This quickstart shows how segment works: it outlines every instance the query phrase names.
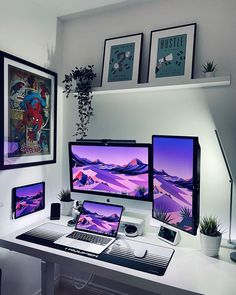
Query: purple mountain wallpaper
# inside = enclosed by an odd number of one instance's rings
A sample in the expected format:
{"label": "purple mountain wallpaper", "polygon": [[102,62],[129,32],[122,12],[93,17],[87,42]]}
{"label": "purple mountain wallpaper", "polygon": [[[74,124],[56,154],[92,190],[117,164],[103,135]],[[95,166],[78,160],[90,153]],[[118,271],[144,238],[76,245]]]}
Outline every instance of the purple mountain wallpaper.
{"label": "purple mountain wallpaper", "polygon": [[142,147],[96,146],[72,145],[72,165],[73,185],[73,189],[78,190],[109,193],[116,194],[120,196],[127,196],[132,197],[135,199],[141,198],[142,199],[149,199],[148,174],[148,147]]}
{"label": "purple mountain wallpaper", "polygon": [[16,193],[15,198],[16,196],[16,203],[15,214],[16,218],[38,211],[42,209],[44,209],[44,184],[42,183],[36,183],[38,184],[34,184],[27,186],[16,188]]}
{"label": "purple mountain wallpaper", "polygon": [[193,226],[192,209],[193,181],[193,139],[172,137],[154,137],[153,144],[153,163],[154,167],[153,176],[154,202],[153,216],[158,219],[175,226],[186,231],[191,231]]}
{"label": "purple mountain wallpaper", "polygon": [[90,231],[94,232],[108,235],[115,236],[117,232],[122,212],[122,207],[110,205],[88,202],[85,201],[83,204],[83,209],[79,217],[78,221],[76,225],[76,229]]}

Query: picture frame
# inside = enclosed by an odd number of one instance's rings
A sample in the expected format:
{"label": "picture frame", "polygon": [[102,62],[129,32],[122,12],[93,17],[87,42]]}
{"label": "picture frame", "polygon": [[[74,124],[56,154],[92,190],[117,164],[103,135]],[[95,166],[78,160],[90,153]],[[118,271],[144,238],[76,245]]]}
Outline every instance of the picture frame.
{"label": "picture frame", "polygon": [[101,86],[105,89],[115,89],[128,88],[137,85],[139,81],[140,58],[142,49],[143,33],[139,33],[135,34],[129,35],[106,39],[104,43],[103,64],[102,69],[101,82]]}
{"label": "picture frame", "polygon": [[148,77],[148,82],[155,85],[162,84],[171,84],[184,82],[192,79],[193,73],[194,52],[195,44],[196,27],[196,23],[191,23],[193,24],[189,24],[156,30],[151,31],[150,46],[149,58]]}
{"label": "picture frame", "polygon": [[0,92],[1,96],[0,115],[0,126],[1,130],[0,143],[0,170],[19,168],[54,163],[56,162],[57,102],[57,74],[47,69],[2,51],[0,51]]}

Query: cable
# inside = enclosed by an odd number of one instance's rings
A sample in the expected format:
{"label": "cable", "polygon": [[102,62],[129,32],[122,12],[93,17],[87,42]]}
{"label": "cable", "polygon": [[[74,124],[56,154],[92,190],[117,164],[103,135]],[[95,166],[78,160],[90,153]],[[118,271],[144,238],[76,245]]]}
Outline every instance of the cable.
{"label": "cable", "polygon": [[79,286],[78,282],[75,280],[78,278],[74,277],[72,278],[73,282],[73,287],[74,285],[75,289],[79,290],[83,290],[92,280],[94,278],[94,274],[92,272],[86,282],[83,282],[85,283],[81,286]]}

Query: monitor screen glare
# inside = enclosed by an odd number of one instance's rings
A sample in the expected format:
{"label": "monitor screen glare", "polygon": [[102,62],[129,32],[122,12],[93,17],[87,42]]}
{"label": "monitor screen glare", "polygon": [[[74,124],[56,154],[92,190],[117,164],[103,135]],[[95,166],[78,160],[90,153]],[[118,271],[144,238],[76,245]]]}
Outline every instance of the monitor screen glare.
{"label": "monitor screen glare", "polygon": [[153,137],[153,163],[154,167],[153,176],[154,201],[153,206],[153,217],[159,220],[172,225],[190,233],[193,229],[193,214],[192,210],[193,200],[193,139],[189,138],[165,137]]}
{"label": "monitor screen glare", "polygon": [[82,210],[77,221],[76,229],[81,230],[97,233],[109,236],[115,237],[117,233],[119,225],[123,207],[121,206],[111,205],[99,203],[85,201],[83,204]]}
{"label": "monitor screen glare", "polygon": [[43,181],[42,183],[38,183],[24,186],[15,188],[13,191],[14,193],[14,199],[15,209],[14,207],[15,213],[15,218],[19,218],[25,215],[27,215],[40,210],[44,209],[45,205],[45,192],[44,190],[45,184]]}
{"label": "monitor screen glare", "polygon": [[127,198],[145,200],[150,200],[149,183],[149,145],[117,146],[93,145],[88,145],[72,144],[70,147],[70,170],[72,191],[88,193],[101,194]]}

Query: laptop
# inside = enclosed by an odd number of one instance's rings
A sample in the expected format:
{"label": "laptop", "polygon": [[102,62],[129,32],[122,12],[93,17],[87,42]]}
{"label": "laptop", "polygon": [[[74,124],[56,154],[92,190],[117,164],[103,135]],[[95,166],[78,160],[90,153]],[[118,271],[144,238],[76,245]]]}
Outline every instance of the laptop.
{"label": "laptop", "polygon": [[54,243],[78,249],[79,250],[97,254],[101,253],[116,240],[117,235],[123,209],[123,206],[101,203],[89,201],[84,201],[81,211],[77,219],[76,223],[75,228],[72,232],[61,237],[54,242]]}

